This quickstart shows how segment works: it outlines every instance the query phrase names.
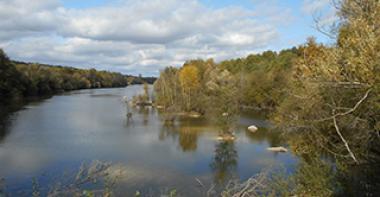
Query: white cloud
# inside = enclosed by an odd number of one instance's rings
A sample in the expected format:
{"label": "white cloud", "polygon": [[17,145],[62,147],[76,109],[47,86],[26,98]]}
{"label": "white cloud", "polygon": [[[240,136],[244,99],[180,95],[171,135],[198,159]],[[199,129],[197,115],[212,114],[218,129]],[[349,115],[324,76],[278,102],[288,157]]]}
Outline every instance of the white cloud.
{"label": "white cloud", "polygon": [[62,9],[58,7],[58,2],[54,0],[36,0],[32,1],[18,0],[0,0],[0,40],[7,40],[15,38],[19,38],[25,36],[34,36],[39,35],[44,32],[54,31],[57,28],[58,24],[62,22],[61,13]]}
{"label": "white cloud", "polygon": [[107,6],[82,9],[65,8],[58,0],[0,0],[0,44],[12,58],[27,61],[36,61],[47,63],[86,67],[93,67],[111,70],[135,73],[157,74],[159,69],[169,65],[174,65],[178,66],[186,60],[193,58],[214,58],[218,60],[244,55],[262,48],[266,47],[272,42],[276,41],[278,34],[275,24],[261,21],[262,17],[276,16],[276,13],[261,13],[256,10],[238,7],[232,7],[213,9],[205,6],[196,0],[181,1],[177,0],[142,0],[138,1],[124,0]]}
{"label": "white cloud", "polygon": [[332,0],[304,0],[302,9],[305,13],[310,14],[315,14],[313,13],[318,12],[324,9],[329,5],[330,5],[331,1]]}

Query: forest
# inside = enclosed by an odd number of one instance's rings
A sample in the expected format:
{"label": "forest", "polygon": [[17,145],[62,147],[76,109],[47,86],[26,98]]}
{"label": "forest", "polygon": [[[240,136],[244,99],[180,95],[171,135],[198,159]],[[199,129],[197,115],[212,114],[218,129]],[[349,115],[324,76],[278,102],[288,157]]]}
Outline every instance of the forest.
{"label": "forest", "polygon": [[[207,196],[380,196],[380,97],[380,0],[333,0],[338,20],[330,26],[320,26],[316,18],[316,30],[328,37],[330,42],[322,42],[311,36],[301,44],[276,51],[268,50],[243,57],[218,61],[213,59],[190,59],[179,65],[167,65],[160,73],[158,78],[127,75],[115,72],[14,61],[10,59],[4,51],[0,49],[0,126],[0,158],[0,162],[7,173],[0,174],[11,181],[19,176],[24,176],[22,180],[9,189],[0,176],[0,195],[15,191],[21,188],[33,196],[53,195],[106,196],[125,196],[124,190],[131,196]],[[102,89],[54,97],[50,100],[14,107],[18,98],[31,98],[79,89],[124,87],[133,84],[145,84],[121,89]],[[72,177],[59,179],[57,173],[74,172]],[[33,180],[26,183],[34,175]]]}
{"label": "forest", "polygon": [[94,69],[80,69],[72,67],[45,65],[47,64],[28,63],[10,60],[3,50],[0,48],[0,100],[8,100],[13,98],[17,98],[48,95],[64,91],[93,88],[125,87],[132,84],[153,83],[155,79],[154,77],[148,77],[125,75],[116,72],[102,71],[98,71]]}
{"label": "forest", "polygon": [[[335,39],[334,44],[322,44],[310,37],[305,44],[278,52],[268,51],[258,54],[253,54],[246,57],[215,63],[212,59],[187,61],[181,68],[169,67],[162,71],[155,85],[157,103],[163,106],[167,113],[184,112],[213,115],[221,127],[222,135],[233,135],[234,123],[239,111],[245,108],[250,108],[266,111],[268,118],[289,142],[290,149],[301,158],[302,168],[292,177],[295,182],[285,187],[287,192],[303,196],[312,196],[319,192],[321,196],[337,195],[345,185],[335,186],[332,174],[360,187],[375,190],[378,186],[379,181],[374,174],[379,174],[368,169],[379,169],[380,157],[380,7],[379,1],[363,1],[347,0],[337,4],[339,20],[334,26],[322,32]],[[360,186],[359,177],[366,177],[366,186]],[[321,159],[327,157],[333,160]]]}

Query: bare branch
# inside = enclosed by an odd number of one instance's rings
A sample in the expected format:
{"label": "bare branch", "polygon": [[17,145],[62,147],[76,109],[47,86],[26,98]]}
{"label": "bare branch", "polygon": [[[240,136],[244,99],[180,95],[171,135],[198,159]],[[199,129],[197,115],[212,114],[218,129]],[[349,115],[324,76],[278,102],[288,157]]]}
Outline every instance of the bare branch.
{"label": "bare branch", "polygon": [[345,139],[341,133],[336,120],[336,116],[333,116],[333,120],[335,129],[340,138],[343,142],[346,148],[350,155],[350,156],[355,162],[357,164],[359,163],[354,154],[351,150],[349,146],[347,141]]}
{"label": "bare branch", "polygon": [[326,30],[325,31],[322,25],[320,25],[320,17],[313,16],[313,20],[315,24],[314,28],[319,32],[323,34],[329,38],[335,40],[336,40],[336,36],[330,33]]}
{"label": "bare branch", "polygon": [[321,122],[334,119],[339,116],[344,116],[349,114],[355,111],[360,105],[368,96],[369,94],[372,90],[373,89],[368,89],[363,97],[357,102],[353,108],[351,108],[345,112],[341,113],[334,114],[333,116],[317,120],[314,121]]}

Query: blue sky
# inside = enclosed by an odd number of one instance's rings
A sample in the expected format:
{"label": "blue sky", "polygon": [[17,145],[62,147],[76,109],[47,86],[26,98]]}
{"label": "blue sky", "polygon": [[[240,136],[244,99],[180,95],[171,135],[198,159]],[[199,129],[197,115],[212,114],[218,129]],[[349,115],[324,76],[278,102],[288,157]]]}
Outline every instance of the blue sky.
{"label": "blue sky", "polygon": [[65,7],[70,8],[87,8],[103,6],[108,4],[117,2],[118,1],[104,0],[61,0],[61,1]]}
{"label": "blue sky", "polygon": [[0,0],[0,12],[3,16],[0,20],[0,47],[4,49],[11,58],[24,61],[65,65],[86,68],[94,68],[115,71],[132,74],[157,75],[161,69],[167,66],[179,66],[188,59],[203,58],[212,58],[218,61],[231,58],[243,57],[252,53],[257,53],[267,50],[280,50],[304,43],[307,37],[314,36],[321,42],[328,43],[333,42],[313,28],[312,14],[319,13],[323,14],[323,19],[327,24],[334,19],[334,11],[327,9],[329,0],[227,0],[141,0],[137,1],[127,0],[10,0]]}
{"label": "blue sky", "polygon": [[[281,50],[280,49],[286,48],[292,45],[297,45],[305,41],[307,37],[311,36],[316,37],[318,41],[326,43],[332,41],[324,35],[315,30],[314,25],[313,19],[311,13],[304,13],[303,8],[307,2],[300,0],[276,0],[278,1],[269,0],[203,0],[199,1],[206,6],[213,8],[224,8],[230,6],[239,6],[247,8],[253,9],[259,4],[266,1],[268,6],[276,6],[280,8],[285,8],[291,10],[293,16],[288,20],[294,20],[290,24],[284,25],[279,25],[279,31],[283,40],[281,43],[277,43],[267,49]],[[99,7],[113,4],[118,2],[118,0],[61,0],[65,7],[72,8],[84,8]]]}

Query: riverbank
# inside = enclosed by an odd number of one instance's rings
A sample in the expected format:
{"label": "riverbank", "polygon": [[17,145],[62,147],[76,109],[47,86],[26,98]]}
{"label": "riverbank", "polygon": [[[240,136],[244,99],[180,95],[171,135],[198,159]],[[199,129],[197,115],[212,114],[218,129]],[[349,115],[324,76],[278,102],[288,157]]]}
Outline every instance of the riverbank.
{"label": "riverbank", "polygon": [[155,79],[154,77],[147,77],[127,75],[115,72],[105,71],[100,71],[93,69],[82,69],[71,67],[47,65],[45,64],[19,62],[10,60],[3,50],[0,49],[0,100],[17,99],[21,97],[31,97],[49,95],[55,94],[61,92],[74,90],[100,88],[124,87],[133,84],[154,83]]}

